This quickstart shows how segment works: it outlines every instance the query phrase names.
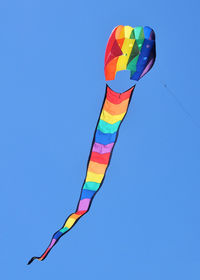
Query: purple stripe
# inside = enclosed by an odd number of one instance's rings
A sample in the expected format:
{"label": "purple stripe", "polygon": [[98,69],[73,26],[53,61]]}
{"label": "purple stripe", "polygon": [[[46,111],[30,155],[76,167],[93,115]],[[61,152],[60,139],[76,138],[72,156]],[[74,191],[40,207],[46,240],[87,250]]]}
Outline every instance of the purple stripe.
{"label": "purple stripe", "polygon": [[87,211],[89,207],[91,199],[86,199],[88,198],[80,200],[78,208],[78,211]]}
{"label": "purple stripe", "polygon": [[49,247],[50,248],[52,248],[56,241],[56,239],[53,239]]}
{"label": "purple stripe", "polygon": [[153,65],[154,61],[154,58],[152,58],[147,65],[140,76],[141,79],[149,70],[150,70]]}
{"label": "purple stripe", "polygon": [[97,143],[94,143],[92,150],[94,152],[96,152],[102,154],[106,153],[110,153],[113,147],[114,143],[112,143],[105,145]]}

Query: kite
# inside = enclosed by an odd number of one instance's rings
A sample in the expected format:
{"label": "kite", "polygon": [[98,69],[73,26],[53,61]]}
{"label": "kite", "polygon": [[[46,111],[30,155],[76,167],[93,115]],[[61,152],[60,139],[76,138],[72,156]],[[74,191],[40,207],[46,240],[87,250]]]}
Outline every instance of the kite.
{"label": "kite", "polygon": [[[105,176],[118,135],[120,126],[127,112],[135,86],[134,85],[129,89],[122,93],[115,92],[106,84],[106,91],[102,107],[95,131],[88,161],[86,175],[82,188],[76,211],[70,215],[68,217],[62,227],[56,232],[54,234],[49,245],[44,253],[39,257],[32,257],[28,263],[29,265],[35,258],[41,261],[46,258],[48,254],[61,237],[69,231],[75,225],[77,221],[89,211],[92,202],[96,194],[101,187]],[[106,81],[115,79],[116,72],[123,70],[130,70],[130,79],[137,81],[145,75],[150,70],[154,63],[156,55],[155,48],[155,32],[149,27],[134,27],[118,25],[112,32],[108,41],[105,54],[105,64],[104,68]]]}

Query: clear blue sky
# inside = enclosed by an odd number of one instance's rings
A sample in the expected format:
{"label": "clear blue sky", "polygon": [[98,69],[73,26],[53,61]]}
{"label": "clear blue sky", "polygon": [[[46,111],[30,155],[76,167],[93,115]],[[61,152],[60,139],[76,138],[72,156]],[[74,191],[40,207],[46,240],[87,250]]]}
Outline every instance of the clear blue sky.
{"label": "clear blue sky", "polygon": [[[199,177],[200,151],[199,146],[200,130],[182,109],[160,82],[165,82],[190,113],[196,122],[200,123],[199,105],[200,101],[199,88],[199,49],[200,45],[199,28],[199,1],[104,1],[65,1],[37,0],[11,1],[0,2],[0,141],[0,211],[1,225],[0,278],[6,280],[16,279],[25,280],[45,279],[98,280],[102,279],[169,280],[200,280],[200,192]],[[107,175],[101,190],[95,198],[89,213],[66,235],[57,244],[44,262],[35,262],[30,266],[25,265],[32,256],[41,254],[48,244],[52,235],[63,223],[65,219],[76,207],[85,173],[88,156],[95,127],[104,96],[105,84],[103,68],[105,48],[110,32],[118,24],[136,26],[150,26],[156,31],[157,47],[157,58],[153,69],[138,83],[126,118],[122,126]],[[127,83],[127,75],[121,75],[121,79],[117,86],[123,89]]]}

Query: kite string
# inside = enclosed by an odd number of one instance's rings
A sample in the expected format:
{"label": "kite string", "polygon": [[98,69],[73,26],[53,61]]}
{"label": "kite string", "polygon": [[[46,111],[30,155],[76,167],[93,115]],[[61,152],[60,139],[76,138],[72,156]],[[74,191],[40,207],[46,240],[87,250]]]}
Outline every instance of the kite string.
{"label": "kite string", "polygon": [[183,104],[178,98],[174,92],[170,89],[166,83],[162,82],[160,82],[168,92],[173,98],[177,104],[181,109],[190,119],[196,127],[200,129],[200,125],[192,115],[186,108]]}

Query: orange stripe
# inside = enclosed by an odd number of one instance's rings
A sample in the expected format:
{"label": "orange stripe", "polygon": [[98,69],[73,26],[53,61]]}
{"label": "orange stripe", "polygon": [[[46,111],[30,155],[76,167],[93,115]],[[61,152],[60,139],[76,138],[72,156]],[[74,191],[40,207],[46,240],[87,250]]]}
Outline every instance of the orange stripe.
{"label": "orange stripe", "polygon": [[91,161],[89,162],[88,171],[91,172],[98,174],[104,174],[107,167],[107,165],[98,163],[96,162]]}
{"label": "orange stripe", "polygon": [[118,115],[126,112],[128,106],[129,100],[129,99],[124,100],[124,101],[119,104],[114,104],[110,102],[110,101],[106,99],[103,109],[104,110],[113,115]]}
{"label": "orange stripe", "polygon": [[123,39],[124,37],[124,26],[123,25],[119,25],[115,33],[115,37],[118,41],[118,39]]}
{"label": "orange stripe", "polygon": [[82,214],[77,214],[75,213],[73,214],[69,217],[76,219],[80,217],[81,215]]}
{"label": "orange stripe", "polygon": [[105,69],[104,69],[106,81],[110,80],[114,80],[115,79],[116,71],[117,64],[118,60],[118,57],[115,57],[115,58],[110,61],[110,62],[105,65]]}

